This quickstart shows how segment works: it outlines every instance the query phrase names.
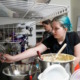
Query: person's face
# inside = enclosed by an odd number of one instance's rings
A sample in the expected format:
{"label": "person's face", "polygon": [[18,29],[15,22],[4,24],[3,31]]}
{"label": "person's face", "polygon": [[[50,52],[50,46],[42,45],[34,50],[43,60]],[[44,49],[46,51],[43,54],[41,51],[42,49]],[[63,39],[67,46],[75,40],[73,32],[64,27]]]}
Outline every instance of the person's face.
{"label": "person's face", "polygon": [[54,36],[56,39],[63,38],[65,36],[67,29],[68,28],[63,28],[60,24],[59,22],[55,21],[53,21],[52,24],[52,32]]}
{"label": "person's face", "polygon": [[44,29],[47,31],[51,31],[51,25],[49,24],[43,24]]}

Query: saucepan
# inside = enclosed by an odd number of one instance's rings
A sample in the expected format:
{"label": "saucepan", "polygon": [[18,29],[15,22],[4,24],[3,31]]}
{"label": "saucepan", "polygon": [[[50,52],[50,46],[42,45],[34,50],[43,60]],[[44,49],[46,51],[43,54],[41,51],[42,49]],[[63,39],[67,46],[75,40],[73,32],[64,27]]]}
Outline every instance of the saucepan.
{"label": "saucepan", "polygon": [[42,72],[48,67],[55,64],[59,64],[63,66],[69,74],[72,74],[74,71],[74,60],[77,58],[73,56],[68,54],[63,53],[59,54],[57,58],[55,59],[56,54],[54,53],[47,53],[49,54],[45,54],[41,55],[41,59],[42,58],[41,60],[38,56],[38,59],[40,64],[41,72]]}

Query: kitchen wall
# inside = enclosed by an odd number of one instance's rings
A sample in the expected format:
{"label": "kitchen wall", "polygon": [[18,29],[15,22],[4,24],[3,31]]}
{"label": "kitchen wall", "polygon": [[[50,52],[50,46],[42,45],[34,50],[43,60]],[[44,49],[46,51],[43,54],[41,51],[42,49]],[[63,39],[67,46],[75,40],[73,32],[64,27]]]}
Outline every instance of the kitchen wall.
{"label": "kitchen wall", "polygon": [[80,16],[80,0],[71,0],[71,17],[73,26],[75,31],[77,30],[78,17]]}

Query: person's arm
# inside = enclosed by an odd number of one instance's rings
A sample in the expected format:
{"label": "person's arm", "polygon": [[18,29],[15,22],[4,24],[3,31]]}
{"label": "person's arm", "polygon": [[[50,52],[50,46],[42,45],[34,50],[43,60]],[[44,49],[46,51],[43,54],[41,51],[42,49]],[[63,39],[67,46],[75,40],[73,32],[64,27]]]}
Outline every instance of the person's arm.
{"label": "person's arm", "polygon": [[80,61],[80,43],[78,44],[74,47],[74,55],[76,56],[75,65],[76,66]]}
{"label": "person's arm", "polygon": [[36,46],[40,45],[42,43],[43,39],[42,37],[41,41],[36,44]]}
{"label": "person's arm", "polygon": [[4,54],[4,56],[6,59],[7,60],[2,60],[2,62],[6,62],[9,63],[21,60],[27,58],[34,56],[38,55],[37,54],[37,50],[38,51],[41,53],[45,51],[46,49],[47,51],[47,47],[43,44],[40,44],[39,46],[29,49],[17,55],[13,56],[12,56],[8,54]]}

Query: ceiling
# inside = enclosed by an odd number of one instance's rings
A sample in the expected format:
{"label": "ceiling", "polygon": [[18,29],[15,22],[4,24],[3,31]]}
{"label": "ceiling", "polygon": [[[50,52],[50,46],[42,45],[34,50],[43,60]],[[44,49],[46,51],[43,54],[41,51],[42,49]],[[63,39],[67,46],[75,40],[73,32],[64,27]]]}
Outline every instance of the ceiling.
{"label": "ceiling", "polygon": [[[47,4],[51,1],[49,0],[0,0],[0,17],[5,17],[20,18],[31,19],[35,20],[39,20],[43,19],[50,18],[53,16],[54,17],[58,15],[60,15],[68,12],[68,8],[66,6],[53,4]],[[42,2],[43,1],[45,2]]]}

